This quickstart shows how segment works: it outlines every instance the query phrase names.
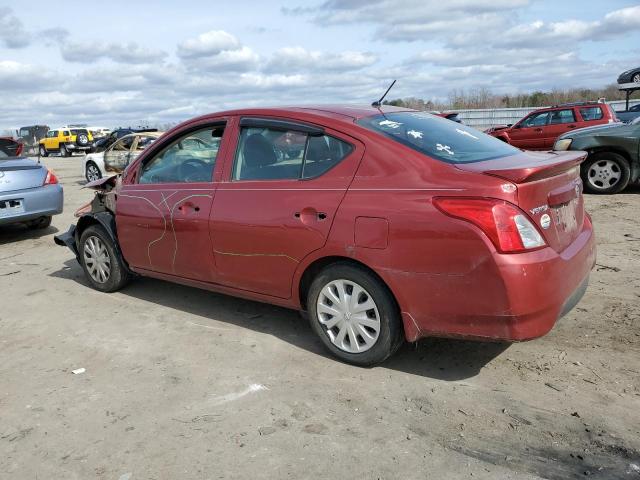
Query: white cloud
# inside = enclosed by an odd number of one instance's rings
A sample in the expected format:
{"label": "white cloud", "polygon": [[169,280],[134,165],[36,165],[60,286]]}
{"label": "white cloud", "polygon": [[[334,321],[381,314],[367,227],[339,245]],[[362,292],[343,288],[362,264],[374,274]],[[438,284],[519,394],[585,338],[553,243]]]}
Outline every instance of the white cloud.
{"label": "white cloud", "polygon": [[214,30],[199,35],[195,38],[186,40],[177,45],[177,53],[180,58],[189,59],[203,57],[209,57],[218,55],[225,51],[232,51],[240,49],[241,45],[236,37],[223,30]]}
{"label": "white cloud", "polygon": [[311,51],[307,50],[302,47],[285,47],[275,52],[273,56],[266,66],[266,71],[277,72],[320,71],[335,71],[356,70],[373,65],[377,60],[377,56],[369,52],[345,51],[337,53],[329,52]]}
{"label": "white cloud", "polygon": [[117,43],[89,42],[86,43],[62,41],[60,45],[60,52],[65,61],[75,63],[93,63],[103,59],[109,59],[117,63],[132,64],[156,63],[166,57],[166,53],[161,51],[143,47],[134,42],[125,43]]}

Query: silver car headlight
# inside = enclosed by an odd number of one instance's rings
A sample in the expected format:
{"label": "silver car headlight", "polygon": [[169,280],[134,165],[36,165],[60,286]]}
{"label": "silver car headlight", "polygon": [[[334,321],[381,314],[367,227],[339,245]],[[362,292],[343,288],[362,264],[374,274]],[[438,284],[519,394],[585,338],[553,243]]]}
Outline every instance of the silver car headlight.
{"label": "silver car headlight", "polygon": [[572,141],[573,140],[568,138],[566,139],[560,139],[556,141],[553,147],[553,150],[558,151],[565,151],[569,149],[571,145]]}

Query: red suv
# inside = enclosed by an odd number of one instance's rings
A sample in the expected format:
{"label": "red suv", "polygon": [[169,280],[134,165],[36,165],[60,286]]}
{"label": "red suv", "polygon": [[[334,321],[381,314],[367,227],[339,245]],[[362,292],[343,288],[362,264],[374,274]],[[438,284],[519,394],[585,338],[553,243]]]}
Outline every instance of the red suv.
{"label": "red suv", "polygon": [[512,341],[544,336],[581,298],[596,257],[592,223],[584,211],[579,166],[587,154],[573,151],[536,154],[524,152],[471,128],[427,113],[397,108],[319,106],[237,110],[208,115],[187,122],[166,133],[129,165],[120,179],[110,178],[88,184],[100,190],[92,202],[80,212],[77,224],[55,239],[57,244],[70,246],[83,268],[88,282],[97,290],[111,292],[123,287],[134,276],[147,276],[306,311],[312,327],[326,347],[342,360],[363,366],[378,363],[393,353],[404,340],[413,341],[429,335]]}
{"label": "red suv", "polygon": [[557,138],[561,135],[574,129],[609,123],[613,123],[618,121],[614,111],[607,103],[590,102],[567,104],[537,110],[531,113],[513,125],[493,127],[484,132],[516,147],[529,150],[551,150]]}

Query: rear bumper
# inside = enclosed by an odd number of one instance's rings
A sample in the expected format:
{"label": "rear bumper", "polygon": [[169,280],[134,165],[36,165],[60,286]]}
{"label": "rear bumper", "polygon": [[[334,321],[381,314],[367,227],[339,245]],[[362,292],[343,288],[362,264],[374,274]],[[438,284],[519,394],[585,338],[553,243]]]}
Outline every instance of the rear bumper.
{"label": "rear bumper", "polygon": [[[413,341],[421,337],[438,336],[498,341],[522,341],[537,338],[549,332],[560,318],[568,313],[580,300],[586,291],[590,272],[595,264],[596,254],[594,233],[590,222],[585,222],[583,230],[573,243],[560,254],[549,248],[523,254],[506,255],[495,253],[488,260],[466,275],[416,279],[402,282],[405,293],[401,306],[407,340]],[[424,292],[436,292],[430,296]]]}
{"label": "rear bumper", "polygon": [[21,199],[25,211],[8,216],[0,216],[0,225],[4,225],[23,222],[36,219],[40,217],[57,215],[63,212],[63,187],[59,184],[54,184],[31,189],[19,190],[4,193],[0,193],[0,201]]}
{"label": "rear bumper", "polygon": [[83,146],[78,145],[74,143],[67,143],[69,144],[65,144],[65,146],[68,150],[79,151],[88,151],[92,148],[91,144]]}

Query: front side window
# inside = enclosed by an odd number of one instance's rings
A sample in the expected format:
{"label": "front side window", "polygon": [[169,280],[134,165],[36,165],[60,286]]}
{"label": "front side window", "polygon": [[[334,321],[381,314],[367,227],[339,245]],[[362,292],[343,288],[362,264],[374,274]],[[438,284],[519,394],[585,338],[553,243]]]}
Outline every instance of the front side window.
{"label": "front side window", "polygon": [[352,145],[328,135],[311,135],[293,130],[286,130],[258,127],[242,128],[233,171],[233,180],[277,180],[288,179],[295,180],[315,178],[323,174],[347,156],[352,150]]}
{"label": "front side window", "polygon": [[550,112],[540,112],[542,113],[533,114],[528,117],[521,123],[521,127],[525,128],[532,127],[538,127],[545,126],[547,123],[549,118]]}
{"label": "front side window", "polygon": [[173,142],[150,160],[142,166],[138,182],[142,184],[161,183],[211,182],[220,144],[224,131],[224,125],[218,125],[197,130],[184,136]]}
{"label": "front side window", "polygon": [[558,124],[571,123],[575,122],[575,117],[573,109],[566,109],[560,110],[552,111],[550,117],[549,124]]}
{"label": "front side window", "polygon": [[597,106],[593,107],[580,108],[580,113],[584,121],[590,121],[599,120],[603,118],[603,113],[601,108]]}
{"label": "front side window", "polygon": [[428,156],[449,163],[469,163],[493,159],[518,154],[520,150],[480,131],[437,116],[422,112],[400,112],[377,115],[360,119],[358,124]]}

